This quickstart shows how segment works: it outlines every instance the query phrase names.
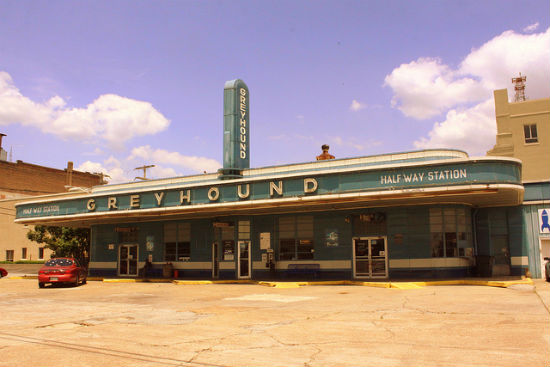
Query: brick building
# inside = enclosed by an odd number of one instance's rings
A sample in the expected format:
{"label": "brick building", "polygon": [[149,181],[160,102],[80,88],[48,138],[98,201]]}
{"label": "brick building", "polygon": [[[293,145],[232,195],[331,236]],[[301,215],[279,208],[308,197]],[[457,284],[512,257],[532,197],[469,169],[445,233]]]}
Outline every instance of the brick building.
{"label": "brick building", "polygon": [[37,260],[48,259],[51,252],[28,240],[26,236],[29,229],[28,225],[15,224],[15,204],[23,199],[34,196],[47,195],[66,192],[73,187],[87,188],[104,183],[101,175],[73,170],[73,163],[69,161],[66,169],[57,169],[18,161],[14,163],[7,161],[7,153],[1,146],[3,134],[0,135],[0,261]]}

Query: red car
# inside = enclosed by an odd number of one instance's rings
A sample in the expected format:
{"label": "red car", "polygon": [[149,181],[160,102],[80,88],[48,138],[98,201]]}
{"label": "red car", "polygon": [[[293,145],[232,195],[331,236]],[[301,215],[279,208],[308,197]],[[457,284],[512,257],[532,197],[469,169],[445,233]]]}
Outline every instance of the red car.
{"label": "red car", "polygon": [[39,271],[38,276],[38,284],[41,289],[47,283],[55,284],[66,283],[72,284],[77,287],[80,283],[85,284],[87,280],[87,270],[80,265],[76,259],[72,258],[55,258],[47,261]]}
{"label": "red car", "polygon": [[8,272],[5,269],[1,268],[0,269],[0,278],[7,276]]}

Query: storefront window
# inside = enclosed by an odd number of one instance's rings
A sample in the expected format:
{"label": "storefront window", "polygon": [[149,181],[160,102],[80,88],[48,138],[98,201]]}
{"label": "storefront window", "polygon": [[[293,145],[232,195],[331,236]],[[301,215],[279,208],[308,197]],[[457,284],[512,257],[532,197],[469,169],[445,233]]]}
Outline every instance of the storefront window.
{"label": "storefront window", "polygon": [[139,235],[139,231],[137,227],[116,227],[115,230],[119,235],[119,243],[137,243],[138,241]]}
{"label": "storefront window", "polygon": [[227,226],[221,227],[221,237],[223,248],[223,260],[233,261],[235,254],[235,228],[233,224]]}
{"label": "storefront window", "polygon": [[313,224],[313,216],[294,216],[290,217],[281,217],[279,220],[279,260],[295,260],[314,259],[314,243],[313,239],[314,235]]}
{"label": "storefront window", "polygon": [[185,261],[190,259],[190,223],[165,223],[164,228],[165,256],[165,261]]}
{"label": "storefront window", "polygon": [[444,246],[443,245],[443,238],[442,233],[438,232],[436,233],[431,233],[431,241],[432,257],[443,257],[444,252],[443,251]]}
{"label": "storefront window", "polygon": [[431,249],[432,257],[444,257],[473,256],[473,252],[471,236],[471,226],[469,210],[461,208],[430,208],[430,215]]}
{"label": "storefront window", "polygon": [[239,221],[238,224],[238,236],[239,240],[250,240],[250,221]]}

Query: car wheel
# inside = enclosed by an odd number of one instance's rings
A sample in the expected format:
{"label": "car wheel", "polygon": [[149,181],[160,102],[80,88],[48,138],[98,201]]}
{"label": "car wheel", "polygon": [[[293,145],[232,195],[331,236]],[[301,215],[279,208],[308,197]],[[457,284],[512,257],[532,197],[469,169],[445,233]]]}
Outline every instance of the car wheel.
{"label": "car wheel", "polygon": [[44,288],[45,287],[45,283],[40,282],[38,283],[39,287],[40,288]]}
{"label": "car wheel", "polygon": [[76,277],[76,280],[74,284],[75,287],[78,287],[80,282],[80,278],[78,274]]}

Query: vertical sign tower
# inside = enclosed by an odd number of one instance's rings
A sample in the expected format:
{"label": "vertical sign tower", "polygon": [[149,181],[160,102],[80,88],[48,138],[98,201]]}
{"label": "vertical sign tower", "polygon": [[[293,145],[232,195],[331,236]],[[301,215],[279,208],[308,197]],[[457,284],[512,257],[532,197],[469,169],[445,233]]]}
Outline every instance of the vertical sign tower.
{"label": "vertical sign tower", "polygon": [[223,167],[220,171],[220,179],[225,179],[242,178],[242,171],[249,168],[250,164],[249,151],[250,153],[249,106],[249,90],[245,83],[239,79],[225,82],[224,93],[224,127],[223,144],[224,146]]}

